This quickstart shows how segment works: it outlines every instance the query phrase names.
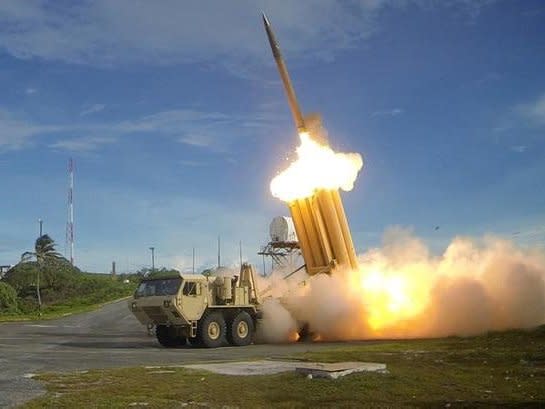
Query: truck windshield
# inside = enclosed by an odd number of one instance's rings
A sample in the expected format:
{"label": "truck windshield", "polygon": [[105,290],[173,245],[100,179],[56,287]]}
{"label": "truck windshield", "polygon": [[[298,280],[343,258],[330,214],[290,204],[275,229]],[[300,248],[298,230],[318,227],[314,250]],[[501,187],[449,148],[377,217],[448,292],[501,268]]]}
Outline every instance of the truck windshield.
{"label": "truck windshield", "polygon": [[142,281],[138,287],[135,293],[135,297],[162,296],[171,295],[175,295],[180,287],[182,280],[181,278],[169,278],[167,279],[157,279],[145,281]]}

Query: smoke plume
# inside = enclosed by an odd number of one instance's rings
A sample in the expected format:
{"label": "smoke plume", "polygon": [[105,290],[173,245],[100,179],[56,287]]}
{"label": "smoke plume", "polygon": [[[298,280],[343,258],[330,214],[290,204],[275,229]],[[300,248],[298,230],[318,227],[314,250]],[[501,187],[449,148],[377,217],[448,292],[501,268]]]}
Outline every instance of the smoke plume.
{"label": "smoke plume", "polygon": [[437,337],[453,335],[466,336],[493,330],[533,327],[545,323],[545,255],[543,250],[521,248],[509,241],[494,237],[454,239],[441,256],[433,256],[423,242],[402,229],[392,228],[385,233],[382,247],[370,250],[359,256],[360,268],[356,271],[336,271],[331,275],[318,275],[301,280],[281,280],[282,273],[274,274],[259,285],[261,289],[267,289],[272,298],[265,302],[261,336],[269,342],[290,341],[296,338],[296,327],[306,323],[315,338],[323,340],[347,340],[352,339]]}

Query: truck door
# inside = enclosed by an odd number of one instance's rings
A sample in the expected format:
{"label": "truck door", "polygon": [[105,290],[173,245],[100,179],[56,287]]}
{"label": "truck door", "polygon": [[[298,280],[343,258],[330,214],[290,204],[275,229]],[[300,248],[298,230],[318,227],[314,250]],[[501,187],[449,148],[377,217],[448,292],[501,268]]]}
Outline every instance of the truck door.
{"label": "truck door", "polygon": [[182,290],[181,303],[181,308],[184,316],[188,321],[197,320],[201,318],[203,312],[206,307],[206,296],[202,285],[203,284],[197,281],[188,280],[184,282]]}

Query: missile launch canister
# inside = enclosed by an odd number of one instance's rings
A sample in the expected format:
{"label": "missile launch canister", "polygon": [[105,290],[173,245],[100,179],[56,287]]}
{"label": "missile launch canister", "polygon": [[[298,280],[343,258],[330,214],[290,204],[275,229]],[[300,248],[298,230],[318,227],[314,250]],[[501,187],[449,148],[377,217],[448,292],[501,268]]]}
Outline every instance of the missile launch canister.
{"label": "missile launch canister", "polygon": [[[357,259],[349,227],[340,195],[338,189],[319,189],[312,196],[294,200],[288,203],[300,246],[306,266],[307,274],[312,275],[319,273],[329,273],[338,268],[345,268],[356,269],[358,265]],[[268,18],[263,13],[263,22],[271,48],[286,94],[295,125],[299,134],[309,131],[305,124],[305,120],[298,105],[297,98],[277,41]],[[311,138],[320,141],[320,136],[309,134]]]}

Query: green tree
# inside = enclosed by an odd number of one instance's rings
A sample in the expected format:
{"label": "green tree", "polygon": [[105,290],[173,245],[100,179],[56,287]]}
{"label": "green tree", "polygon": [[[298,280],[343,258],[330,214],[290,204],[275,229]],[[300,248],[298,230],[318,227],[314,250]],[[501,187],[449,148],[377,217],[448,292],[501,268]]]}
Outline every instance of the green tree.
{"label": "green tree", "polygon": [[55,241],[46,234],[39,237],[38,238],[35,243],[35,252],[26,252],[21,255],[21,262],[24,263],[36,260],[38,267],[36,281],[36,289],[39,312],[41,313],[42,305],[40,291],[40,277],[45,267],[48,262],[62,258],[61,254],[55,250]]}

